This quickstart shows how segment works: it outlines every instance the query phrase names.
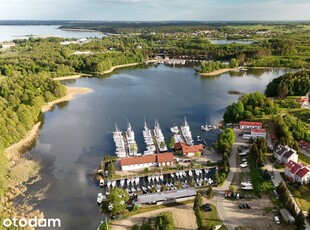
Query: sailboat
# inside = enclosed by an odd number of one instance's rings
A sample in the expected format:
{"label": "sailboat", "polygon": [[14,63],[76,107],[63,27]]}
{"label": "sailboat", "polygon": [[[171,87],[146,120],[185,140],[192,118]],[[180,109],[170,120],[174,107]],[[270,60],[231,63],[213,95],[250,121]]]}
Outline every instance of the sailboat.
{"label": "sailboat", "polygon": [[204,131],[209,131],[209,128],[207,122],[207,117],[206,120],[206,124],[201,126],[201,130]]}

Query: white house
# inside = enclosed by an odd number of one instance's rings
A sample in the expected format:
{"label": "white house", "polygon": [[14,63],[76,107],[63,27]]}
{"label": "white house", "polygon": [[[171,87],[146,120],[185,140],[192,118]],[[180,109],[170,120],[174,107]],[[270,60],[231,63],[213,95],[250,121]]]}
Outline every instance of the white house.
{"label": "white house", "polygon": [[141,169],[158,166],[160,167],[162,166],[166,166],[173,165],[174,160],[173,155],[172,153],[168,152],[164,153],[162,153],[150,155],[145,155],[137,157],[133,157],[120,159],[120,164],[122,171],[138,170]]}
{"label": "white house", "polygon": [[247,132],[243,134],[243,138],[248,140],[252,138],[254,139],[259,137],[266,138],[266,130],[264,129],[251,129],[251,132]]}
{"label": "white house", "polygon": [[296,173],[304,166],[301,164],[299,164],[294,161],[290,160],[287,164],[286,162],[286,166],[284,171],[285,175],[290,179],[288,180],[295,181],[295,177]]}
{"label": "white house", "polygon": [[240,127],[240,129],[262,129],[263,125],[262,122],[258,122],[246,121],[240,121],[239,125]]}
{"label": "white house", "polygon": [[295,178],[296,181],[301,183],[304,184],[308,184],[310,181],[310,169],[306,166],[304,167],[297,172]]}
{"label": "white house", "polygon": [[273,152],[274,156],[279,162],[283,163],[287,163],[291,160],[297,162],[298,162],[298,156],[297,151],[291,148],[286,145],[287,146],[279,145],[275,147]]}

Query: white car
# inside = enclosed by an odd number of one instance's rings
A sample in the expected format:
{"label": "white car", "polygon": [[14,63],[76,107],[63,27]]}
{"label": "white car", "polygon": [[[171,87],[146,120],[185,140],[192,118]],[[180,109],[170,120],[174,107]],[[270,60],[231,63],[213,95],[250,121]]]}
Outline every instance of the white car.
{"label": "white car", "polygon": [[275,215],[274,220],[276,224],[280,224],[280,220],[278,216],[276,216]]}
{"label": "white car", "polygon": [[241,156],[244,156],[248,154],[247,152],[242,152],[237,155]]}
{"label": "white car", "polygon": [[245,168],[249,166],[248,165],[247,162],[245,162],[241,164],[240,165],[241,168]]}

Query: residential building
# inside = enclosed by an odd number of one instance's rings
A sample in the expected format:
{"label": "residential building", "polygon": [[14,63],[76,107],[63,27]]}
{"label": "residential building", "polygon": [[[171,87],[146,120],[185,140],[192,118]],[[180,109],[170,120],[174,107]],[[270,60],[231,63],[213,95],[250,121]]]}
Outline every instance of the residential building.
{"label": "residential building", "polygon": [[287,146],[279,145],[275,147],[273,153],[275,158],[281,163],[286,163],[290,161],[291,160],[297,162],[298,162],[298,156],[297,151],[291,148],[286,145]]}
{"label": "residential building", "polygon": [[122,170],[125,171],[133,170],[137,170],[145,168],[153,167],[160,166],[158,167],[173,165],[174,161],[174,158],[172,153],[168,152],[164,153],[149,155],[145,155],[137,157],[133,157],[120,159],[120,165]]}
{"label": "residential building", "polygon": [[299,147],[309,153],[310,153],[310,143],[307,142],[302,140],[299,142]]}
{"label": "residential building", "polygon": [[294,161],[290,160],[286,165],[284,172],[288,179],[292,181],[295,181],[295,177],[296,173],[304,166],[301,164],[299,164]]}
{"label": "residential building", "polygon": [[290,160],[286,165],[284,172],[290,181],[301,182],[299,183],[308,184],[310,181],[310,168],[307,166],[301,163],[299,163],[299,164],[294,161]]}
{"label": "residential building", "polygon": [[266,130],[264,129],[251,129],[251,131],[250,132],[246,132],[243,134],[243,138],[248,140],[252,138],[253,139],[260,137],[265,138],[266,138]]}
{"label": "residential building", "polygon": [[175,145],[175,149],[178,153],[183,154],[183,155],[188,157],[192,157],[196,155],[196,153],[203,153],[204,149],[202,144],[189,146],[187,145],[183,142],[177,142]]}
{"label": "residential building", "polygon": [[240,127],[240,129],[262,129],[263,125],[262,122],[258,122],[246,121],[240,121],[239,125]]}
{"label": "residential building", "polygon": [[308,184],[310,180],[310,168],[309,168],[306,166],[305,166],[299,170],[298,171],[296,174],[295,179],[295,181],[299,182],[303,184]]}
{"label": "residential building", "polygon": [[13,42],[2,42],[1,45],[3,49],[7,49],[11,47],[14,47],[16,44]]}

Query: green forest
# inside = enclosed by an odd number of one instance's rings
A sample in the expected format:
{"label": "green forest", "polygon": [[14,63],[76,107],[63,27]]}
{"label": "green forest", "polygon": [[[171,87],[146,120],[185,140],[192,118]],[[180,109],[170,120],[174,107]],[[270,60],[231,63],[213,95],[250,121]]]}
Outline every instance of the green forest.
{"label": "green forest", "polygon": [[65,95],[65,87],[58,82],[53,80],[44,74],[34,75],[26,75],[24,76],[17,74],[1,81],[0,90],[0,154],[0,196],[2,196],[6,189],[6,180],[8,169],[8,161],[3,149],[17,142],[24,137],[27,131],[30,130],[37,121],[42,107],[45,103]]}
{"label": "green forest", "polygon": [[301,72],[293,73],[289,73],[279,77],[275,79],[267,85],[266,91],[265,92],[266,96],[271,97],[278,97],[282,98],[286,96],[305,96],[308,92],[310,88],[310,71],[299,71]]}

